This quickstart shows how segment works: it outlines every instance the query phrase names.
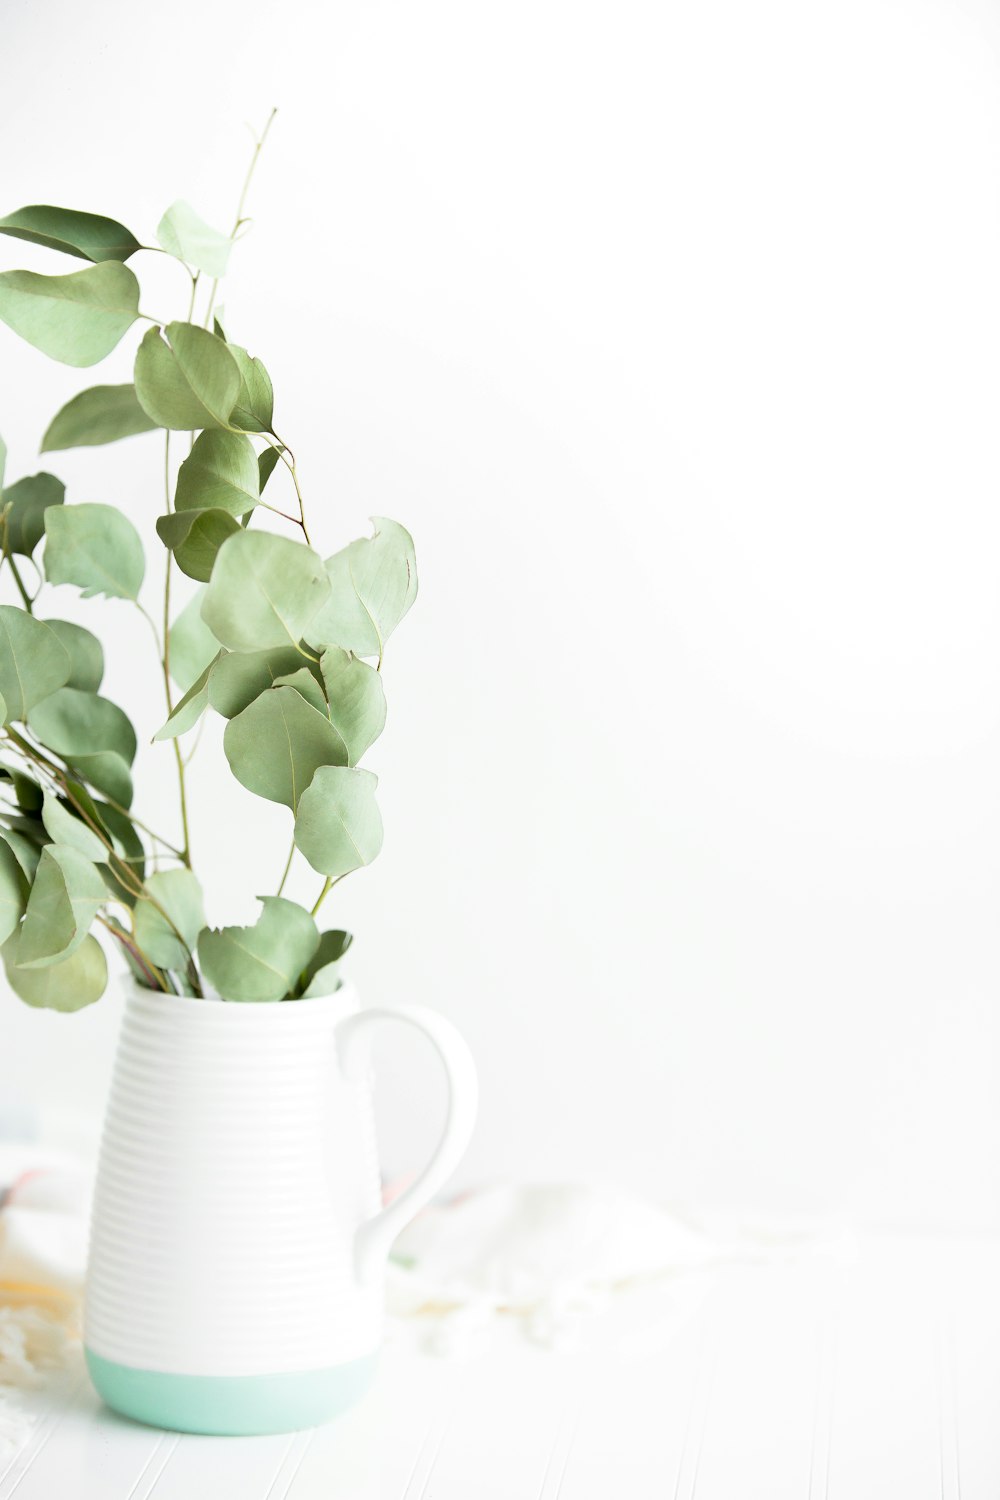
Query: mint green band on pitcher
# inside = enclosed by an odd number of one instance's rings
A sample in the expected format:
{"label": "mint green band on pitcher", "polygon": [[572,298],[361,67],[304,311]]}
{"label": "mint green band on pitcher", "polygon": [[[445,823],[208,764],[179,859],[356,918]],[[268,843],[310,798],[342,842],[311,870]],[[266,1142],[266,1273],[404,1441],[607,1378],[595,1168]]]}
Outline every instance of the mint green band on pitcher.
{"label": "mint green band on pitcher", "polygon": [[138,1369],[110,1361],[85,1348],[85,1356],[93,1384],[105,1403],[121,1414],[148,1425],[177,1431],[213,1435],[259,1435],[291,1431],[316,1426],[346,1411],[366,1393],[376,1372],[377,1354],[325,1369],[268,1375],[226,1376],[191,1376]]}

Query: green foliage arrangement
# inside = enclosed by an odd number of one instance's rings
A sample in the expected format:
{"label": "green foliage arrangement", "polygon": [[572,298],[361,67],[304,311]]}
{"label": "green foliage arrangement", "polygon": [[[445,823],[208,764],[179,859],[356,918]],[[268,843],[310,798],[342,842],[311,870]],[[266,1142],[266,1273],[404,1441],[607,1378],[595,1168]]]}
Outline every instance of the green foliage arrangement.
{"label": "green foliage arrangement", "polygon": [[[49,472],[24,477],[0,490],[0,564],[19,602],[0,604],[0,939],[5,972],[15,992],[30,1005],[73,1011],[98,999],[107,984],[107,962],[94,925],[111,934],[139,982],[160,992],[250,1002],[292,1000],[336,990],[348,933],[318,930],[316,915],[332,885],[377,856],[383,839],[374,775],[358,764],[384,727],[386,708],[381,672],[384,644],[412,605],[417,588],[413,543],[401,524],[377,517],[373,534],[326,558],[312,546],[294,451],[275,429],[273,388],[265,364],[231,339],[215,309],[217,291],[244,220],[246,193],[267,129],[256,145],[231,234],[211,229],[182,201],[164,213],[152,248],[110,218],[48,206],[28,206],[0,219],[0,232],[88,263],[64,275],[0,272],[0,320],[48,357],[81,369],[99,363],[137,323],[148,325],[137,347],[132,385],[97,385],[79,393],[54,416],[42,443],[45,453],[160,431],[166,453],[165,509],[155,527],[166,554],[162,600],[154,617],[140,597],[146,569],[143,542],[128,515],[104,503],[65,504],[64,485]],[[210,710],[225,717],[224,751],[233,775],[249,792],[289,808],[294,838],[283,877],[253,926],[210,928],[192,859],[181,738]],[[155,736],[176,758],[181,840],[170,842],[132,814],[132,773],[138,739],[125,711],[100,693],[105,658],[96,634],[38,609],[64,587],[132,603],[152,628],[164,686],[167,717]],[[140,311],[140,288],[130,262],[146,249],[175,258],[191,278],[185,319],[165,322]],[[296,848],[324,882],[311,911],[281,895]],[[199,582],[199,591],[175,617],[171,611],[172,568]],[[295,509],[281,509],[267,488],[276,470],[288,472]],[[170,434],[190,435],[174,477]],[[292,536],[261,527],[262,512],[291,524]],[[38,575],[33,593],[25,585],[25,563]],[[0,441],[0,486],[7,452]]]}

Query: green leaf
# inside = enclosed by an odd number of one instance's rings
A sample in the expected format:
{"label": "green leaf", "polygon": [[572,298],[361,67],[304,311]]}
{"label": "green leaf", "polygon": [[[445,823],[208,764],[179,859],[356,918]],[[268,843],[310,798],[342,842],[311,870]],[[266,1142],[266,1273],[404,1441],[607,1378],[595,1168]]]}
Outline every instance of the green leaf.
{"label": "green leaf", "polygon": [[377,777],[369,771],[356,768],[325,766],[318,769],[300,800],[295,825],[295,843],[315,870],[332,878],[337,878],[372,862],[381,850],[383,835],[382,821],[375,799]]}
{"label": "green leaf", "polygon": [[280,646],[264,651],[220,653],[208,685],[209,701],[212,707],[223,716],[230,719],[244,710],[263,692],[274,685],[279,677],[295,672],[304,663],[304,657],[295,647]]}
{"label": "green leaf", "polygon": [[0,839],[0,942],[5,941],[16,928],[25,909],[28,889],[28,883],[17,858],[8,844]]}
{"label": "green leaf", "polygon": [[256,505],[259,497],[259,473],[255,451],[249,439],[241,434],[208,429],[197,438],[189,455],[181,465],[178,474],[175,503],[176,512],[220,508],[239,518]]}
{"label": "green leaf", "polygon": [[343,740],[327,719],[292,688],[280,687],[266,691],[228,724],[224,736],[224,750],[234,775],[247,789],[266,799],[283,803],[294,811],[319,766],[346,765],[347,753]]}
{"label": "green leaf", "polygon": [[[323,688],[316,675],[304,666],[276,679],[274,687],[287,686],[295,690],[325,718],[329,719],[328,706]],[[347,749],[345,741],[345,754]]]}
{"label": "green leaf", "polygon": [[175,738],[193,727],[209,704],[208,685],[216,658],[203,671],[180,700],[176,703],[164,724],[158,729],[153,737],[158,742]]}
{"label": "green leaf", "polygon": [[107,860],[107,849],[102,841],[86,822],[49,791],[45,791],[42,809],[42,819],[47,832],[54,843],[74,849],[86,858],[96,863]]}
{"label": "green leaf", "polygon": [[168,632],[171,676],[182,692],[186,691],[218,654],[218,643],[200,616],[205,589],[199,588],[176,617]]}
{"label": "green leaf", "polygon": [[313,622],[307,639],[317,644],[338,646],[362,656],[376,655],[381,659],[386,641],[414,602],[417,592],[416,564],[412,538],[402,526],[386,518],[374,517],[374,537],[357,540],[325,562],[332,587],[329,601]]}
{"label": "green leaf", "polygon": [[15,770],[12,775],[16,799],[19,808],[26,814],[33,815],[40,813],[43,806],[44,794],[40,786],[34,777],[20,771]]}
{"label": "green leaf", "polygon": [[0,219],[0,232],[25,241],[61,251],[95,263],[114,260],[124,262],[142,245],[128,229],[117,221],[103,216],[46,205],[30,205]]}
{"label": "green leaf", "polygon": [[348,765],[356,765],[366,751],[382,732],[386,718],[386,702],[381,675],[372,666],[338,647],[330,647],[323,654],[321,665],[329,706],[329,717],[342,736],[348,748]]}
{"label": "green leaf", "polygon": [[166,327],[167,343],[157,328],[151,328],[141,342],[135,361],[135,389],[140,405],[159,427],[184,431],[229,426],[229,417],[240,391],[240,373],[236,362],[225,343],[213,334],[190,323],[173,322]]}
{"label": "green leaf", "polygon": [[[142,841],[130,820],[125,814],[103,802],[94,804],[83,787],[73,786],[74,795],[77,800],[89,805],[92,813],[102,825],[114,844],[116,852],[136,878],[141,882],[145,879],[145,851]],[[135,891],[120,879],[109,860],[100,866],[101,873],[112,895],[133,907],[136,901]]]}
{"label": "green leaf", "polygon": [[45,515],[46,544],[44,554],[45,573],[50,583],[75,585],[82,589],[85,598],[99,594],[137,600],[144,574],[144,559],[141,541],[134,525],[116,508],[101,504],[87,503],[49,509]]}
{"label": "green leaf", "polygon": [[269,479],[280,460],[281,448],[268,446],[258,455],[259,493],[262,494]]}
{"label": "green leaf", "polygon": [[230,417],[233,426],[249,432],[271,432],[273,422],[273,389],[269,374],[261,360],[250,356],[242,346],[230,344],[229,347],[240,369],[241,383],[240,391]]}
{"label": "green leaf", "polygon": [[64,276],[51,277],[18,270],[0,273],[0,318],[25,340],[53,359],[74,367],[92,366],[109,354],[138,316],[139,285],[130,269],[113,260]]}
{"label": "green leaf", "polygon": [[44,847],[28,900],[15,955],[18,968],[41,968],[70,955],[83,941],[99,909],[108,897],[102,878],[92,862],[73,848],[53,844]]}
{"label": "green leaf", "polygon": [[100,641],[92,632],[72,622],[52,619],[43,621],[55,634],[70,656],[70,675],[64,686],[97,693],[103,679],[104,667],[104,654]]}
{"label": "green leaf", "polygon": [[319,946],[300,980],[302,997],[307,998],[321,997],[334,993],[342,984],[339,967],[340,960],[351,945],[352,935],[344,930],[331,930],[321,934]]}
{"label": "green leaf", "polygon": [[3,491],[2,500],[6,516],[8,547],[11,552],[30,557],[44,533],[44,516],[47,508],[64,504],[65,487],[59,479],[48,473],[42,472],[20,480]]}
{"label": "green leaf", "polygon": [[268,532],[244,531],[230,537],[220,549],[203,604],[202,616],[221,644],[235,651],[253,651],[273,646],[297,644],[328,597],[330,585],[320,558],[310,547]]}
{"label": "green leaf", "polygon": [[31,708],[66,683],[71,671],[70,656],[53,630],[47,625],[14,606],[2,605],[0,609],[0,691],[6,704],[7,716],[6,721],[23,721]]}
{"label": "green leaf", "polygon": [[40,969],[23,969],[14,961],[17,939],[8,940],[1,951],[8,981],[21,1000],[34,1007],[70,1012],[81,1009],[99,999],[106,988],[108,973],[104,952],[95,938],[88,935],[68,958]]}
{"label": "green leaf", "polygon": [[208,225],[186,201],[178,200],[166,211],[157,227],[156,236],[161,247],[188,266],[204,272],[216,280],[222,278],[225,274],[232,245],[231,239]]}
{"label": "green leaf", "polygon": [[0,840],[13,854],[18,865],[28,884],[32,882],[36,873],[41,851],[39,846],[22,834],[6,828],[0,828]]}
{"label": "green leaf", "polygon": [[129,764],[134,760],[137,746],[135,731],[127,715],[118,705],[100,695],[68,687],[63,687],[48,695],[29,710],[28,722],[32,732],[45,747],[67,760],[109,751],[115,752]]}
{"label": "green leaf", "polygon": [[146,882],[146,889],[170,921],[148,900],[140,900],[135,908],[134,927],[136,941],[143,954],[157,966],[164,969],[185,970],[195,949],[199,933],[205,924],[203,896],[199,880],[188,868],[176,868],[151,875]]}
{"label": "green leaf", "polygon": [[42,440],[41,451],[46,452],[107,444],[131,436],[154,430],[157,426],[139,404],[132,384],[96,386],[81,392],[60,409],[50,424]]}
{"label": "green leaf", "polygon": [[203,510],[187,510],[160,516],[156,523],[157,534],[172,553],[180,569],[188,576],[201,582],[210,580],[218,551],[229,537],[240,530],[239,522],[226,510],[214,508]]}
{"label": "green leaf", "polygon": [[202,969],[209,982],[223,999],[238,1001],[278,1001],[290,992],[297,978],[309,963],[319,944],[319,935],[312,918],[301,906],[279,897],[262,897],[262,914],[254,926],[203,930],[198,941],[198,955]]}
{"label": "green leaf", "polygon": [[125,808],[130,806],[133,794],[132,780],[128,761],[115,751],[104,751],[91,754],[73,756],[72,768],[79,777],[100,792]]}

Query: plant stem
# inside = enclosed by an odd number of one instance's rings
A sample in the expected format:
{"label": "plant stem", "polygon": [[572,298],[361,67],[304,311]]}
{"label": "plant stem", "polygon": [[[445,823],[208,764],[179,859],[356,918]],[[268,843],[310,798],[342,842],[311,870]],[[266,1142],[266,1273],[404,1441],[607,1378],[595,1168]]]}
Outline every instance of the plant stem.
{"label": "plant stem", "polygon": [[[230,241],[234,241],[239,230],[244,221],[244,210],[250,186],[258,160],[277,111],[277,107],[273,107],[260,137],[257,139],[239,199],[235,221],[229,237]],[[219,279],[215,278],[212,284],[205,322],[206,329],[211,329],[212,314],[219,283]]]}
{"label": "plant stem", "polygon": [[9,537],[9,529],[6,514],[2,521],[3,537],[2,550],[4,559],[9,563],[12,574],[26,610],[29,614],[33,613],[33,600],[28,594],[10,548]]}
{"label": "plant stem", "polygon": [[270,438],[266,438],[270,446],[274,447],[278,453],[280,458],[290,472],[299,506],[299,516],[298,523],[302,530],[306,543],[312,545],[305,519],[303,494],[300,485],[294,454],[287,444],[276,434],[271,434],[275,439],[275,443],[270,443]]}
{"label": "plant stem", "polygon": [[342,875],[335,878],[328,877],[320,893],[311,910],[311,915],[315,916],[319,910],[329,891],[345,877]]}
{"label": "plant stem", "polygon": [[[168,716],[173,712],[173,699],[170,675],[169,652],[169,622],[171,557],[168,551],[164,592],[163,635],[162,643],[155,623],[144,607],[136,601],[136,606],[150,626],[160,663]],[[183,848],[178,853],[183,863],[191,869],[191,844],[188,815],[184,761],[178,740],[175,736],[172,742],[177,770],[180,812],[182,828]],[[168,493],[167,504],[168,513],[170,508],[169,491],[169,467],[166,471],[166,481]]]}
{"label": "plant stem", "polygon": [[189,323],[193,321],[194,308],[198,283],[200,272],[191,273],[191,292],[187,320]]}
{"label": "plant stem", "polygon": [[280,897],[285,886],[290,870],[296,848],[295,842],[293,838],[286,863],[284,869],[276,894]]}
{"label": "plant stem", "polygon": [[143,969],[151,983],[151,987],[155,986],[165,993],[170,993],[165,977],[146,957],[133,938],[129,937],[126,933],[106,919],[99,911],[96,916],[101,925],[128,951],[139,966]]}

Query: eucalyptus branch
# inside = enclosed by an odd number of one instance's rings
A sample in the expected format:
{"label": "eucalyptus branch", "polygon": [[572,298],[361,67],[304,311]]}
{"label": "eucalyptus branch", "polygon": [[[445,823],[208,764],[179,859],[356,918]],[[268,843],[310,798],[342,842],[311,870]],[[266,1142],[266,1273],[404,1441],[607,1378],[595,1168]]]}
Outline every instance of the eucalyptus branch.
{"label": "eucalyptus branch", "polygon": [[327,877],[323,887],[311,910],[311,915],[315,917],[329,892],[332,888],[346,877],[342,875],[335,878]]}
{"label": "eucalyptus branch", "polygon": [[[260,155],[277,112],[277,108],[273,107],[260,137],[256,140],[253,153],[243,185],[238,203],[235,221],[229,238],[233,243],[244,221],[244,211],[249,190]],[[212,284],[205,322],[205,327],[210,329],[214,305],[220,279],[215,278]]]}
{"label": "eucalyptus branch", "polygon": [[16,585],[26,609],[29,614],[33,614],[33,599],[27,592],[10,547],[8,516],[5,512],[2,519],[2,526],[3,540],[2,545],[3,557],[9,565]]}
{"label": "eucalyptus branch", "polygon": [[276,894],[280,898],[288,878],[296,849],[296,845],[293,837],[286,862]]}
{"label": "eucalyptus branch", "polygon": [[101,924],[123,948],[127,950],[150,982],[150,988],[158,988],[164,993],[171,993],[165,975],[144,954],[135,939],[133,934],[129,934],[98,912],[96,918]]}
{"label": "eucalyptus branch", "polygon": [[[171,555],[168,550],[164,592],[164,623],[162,645],[156,624],[144,606],[136,600],[136,606],[149,625],[153,636],[161,668],[168,717],[173,711],[173,699],[170,675],[169,652],[169,615]],[[191,869],[190,836],[186,790],[185,767],[180,746],[176,737],[172,740],[177,771],[180,813],[182,826],[183,848],[178,852],[184,864]]]}

